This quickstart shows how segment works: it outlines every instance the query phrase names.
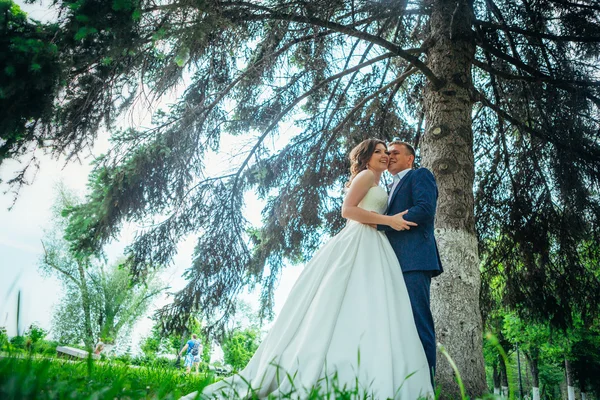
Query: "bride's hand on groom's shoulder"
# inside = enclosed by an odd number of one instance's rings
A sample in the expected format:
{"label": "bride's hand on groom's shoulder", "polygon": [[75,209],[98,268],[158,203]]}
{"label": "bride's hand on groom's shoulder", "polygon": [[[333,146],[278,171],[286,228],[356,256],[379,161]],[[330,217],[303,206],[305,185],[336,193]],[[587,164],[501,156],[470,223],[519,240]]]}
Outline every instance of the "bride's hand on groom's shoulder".
{"label": "bride's hand on groom's shoulder", "polygon": [[414,227],[419,226],[415,223],[410,221],[406,221],[403,216],[409,211],[407,210],[406,210],[402,212],[391,216],[391,218],[389,226],[398,231],[407,230],[408,230],[412,227]]}

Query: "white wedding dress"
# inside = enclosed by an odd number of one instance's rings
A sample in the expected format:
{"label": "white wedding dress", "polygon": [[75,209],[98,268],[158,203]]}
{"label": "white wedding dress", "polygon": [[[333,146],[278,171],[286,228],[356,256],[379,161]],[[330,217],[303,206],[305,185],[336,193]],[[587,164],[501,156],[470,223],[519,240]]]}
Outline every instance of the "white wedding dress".
{"label": "white wedding dress", "polygon": [[[335,398],[333,387],[355,390],[358,386],[359,398],[415,400],[419,398],[434,398],[426,357],[415,326],[407,292],[400,266],[394,252],[385,235],[369,226],[349,220],[346,227],[323,246],[305,266],[272,328],[244,370],[233,376],[206,387],[202,392],[202,398],[244,398],[252,396],[251,387],[258,398],[284,396],[293,391],[291,398],[307,398],[310,390],[317,388]],[[381,213],[385,211],[388,197],[384,189],[378,186],[370,189],[359,205],[364,209]],[[193,399],[198,394],[192,393],[183,399]]]}

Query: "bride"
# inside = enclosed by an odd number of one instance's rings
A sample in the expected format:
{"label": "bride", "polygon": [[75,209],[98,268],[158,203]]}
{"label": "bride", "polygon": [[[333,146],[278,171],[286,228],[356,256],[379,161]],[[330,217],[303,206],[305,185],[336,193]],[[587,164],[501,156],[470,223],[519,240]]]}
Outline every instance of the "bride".
{"label": "bride", "polygon": [[[416,224],[403,220],[402,213],[392,216],[383,215],[387,205],[388,194],[379,184],[381,174],[387,169],[388,157],[385,142],[368,138],[350,152],[351,176],[341,215],[349,220],[346,227],[322,247],[306,265],[270,331],[244,370],[233,376],[206,387],[201,394],[201,398],[264,398],[268,397],[305,398],[317,391],[333,398],[335,389],[357,392],[359,398],[415,400],[419,398],[433,398],[433,394],[427,360],[415,326],[408,295],[398,260],[385,235],[368,225],[376,224],[387,225],[397,230],[408,229]],[[192,399],[199,396],[195,391],[183,399]]]}

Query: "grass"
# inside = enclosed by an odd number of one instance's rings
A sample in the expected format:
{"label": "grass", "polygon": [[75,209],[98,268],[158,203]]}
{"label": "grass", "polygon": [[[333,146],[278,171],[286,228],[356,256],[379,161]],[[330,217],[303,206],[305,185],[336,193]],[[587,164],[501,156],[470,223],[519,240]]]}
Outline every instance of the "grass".
{"label": "grass", "polygon": [[176,399],[212,382],[212,377],[207,375],[187,375],[179,370],[149,367],[132,368],[124,365],[92,362],[92,360],[75,362],[64,360],[53,360],[30,357],[26,358],[9,357],[0,359],[0,398],[4,400],[15,399],[150,399]]}
{"label": "grass", "polygon": [[[74,361],[59,359],[45,358],[30,353],[29,355],[15,354],[0,355],[0,400],[41,399],[111,399],[176,399],[191,392],[200,391],[207,385],[214,382],[214,377],[210,374],[185,374],[183,369],[175,369],[171,366],[146,366],[134,367],[117,362],[98,362],[91,359]],[[280,393],[278,399],[296,399],[300,398],[313,400],[330,399],[376,399],[368,388],[352,387],[340,387],[335,374],[324,379],[318,386],[308,389],[292,387],[291,393]],[[468,400],[460,375],[454,363],[445,350],[441,348],[442,353],[454,368],[462,400]],[[294,381],[294,376],[284,375],[279,379]],[[256,390],[250,390],[252,400],[257,398]],[[497,399],[492,395],[486,395],[484,399]],[[514,399],[514,391],[512,387],[510,399]],[[440,399],[440,393],[436,392],[435,398]]]}
{"label": "grass", "polygon": [[[6,400],[37,399],[92,399],[96,400],[107,399],[177,399],[181,396],[201,389],[215,380],[211,375],[188,375],[179,370],[161,367],[133,367],[115,363],[96,362],[92,360],[76,361],[35,357],[19,357],[9,356],[0,359],[0,399]],[[367,389],[355,387],[339,387],[335,374],[319,386],[305,390],[293,387],[289,393],[280,393],[279,399],[341,399],[345,400],[364,399],[376,399]],[[280,378],[293,381],[295,377],[286,375]],[[253,399],[257,398],[256,391],[251,391]]]}

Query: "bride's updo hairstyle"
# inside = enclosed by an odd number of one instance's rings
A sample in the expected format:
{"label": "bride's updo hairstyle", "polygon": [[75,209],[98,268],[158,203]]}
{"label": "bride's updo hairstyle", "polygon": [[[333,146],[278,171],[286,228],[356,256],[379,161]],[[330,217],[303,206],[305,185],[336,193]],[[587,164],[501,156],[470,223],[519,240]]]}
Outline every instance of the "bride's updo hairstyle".
{"label": "bride's updo hairstyle", "polygon": [[351,151],[349,157],[351,164],[350,170],[351,174],[350,179],[346,185],[348,188],[356,175],[367,168],[367,164],[370,159],[375,151],[378,144],[382,144],[383,146],[387,148],[386,142],[378,139],[366,139],[360,143],[355,147]]}

